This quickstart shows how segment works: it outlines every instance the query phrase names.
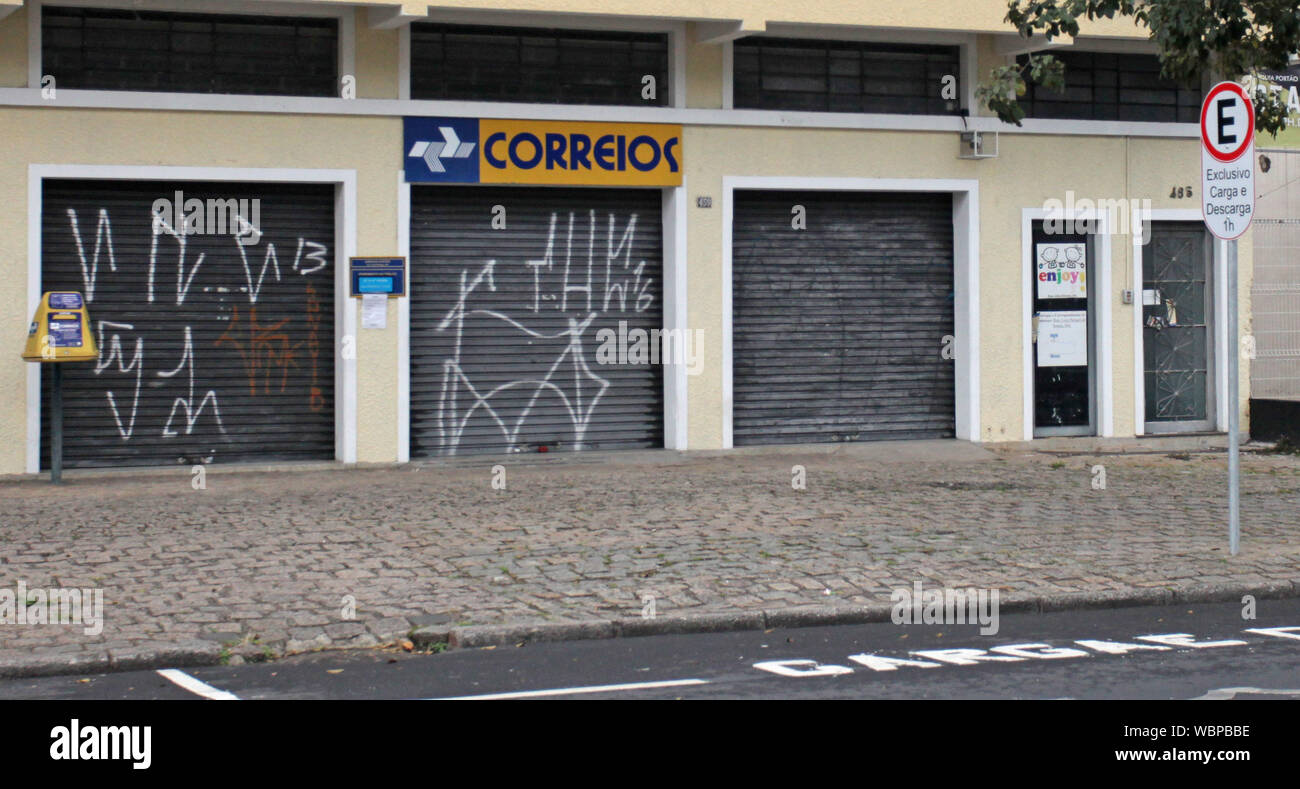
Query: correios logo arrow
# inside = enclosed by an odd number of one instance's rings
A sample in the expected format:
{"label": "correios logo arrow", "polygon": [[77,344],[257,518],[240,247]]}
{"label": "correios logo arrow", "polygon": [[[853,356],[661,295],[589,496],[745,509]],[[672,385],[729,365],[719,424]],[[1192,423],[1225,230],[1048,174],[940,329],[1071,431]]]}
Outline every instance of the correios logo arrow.
{"label": "correios logo arrow", "polygon": [[408,153],[408,157],[417,158],[422,158],[431,171],[437,173],[445,173],[446,169],[440,159],[459,159],[468,158],[476,148],[476,143],[470,142],[462,142],[454,129],[449,126],[439,126],[439,132],[445,138],[441,141],[416,141]]}

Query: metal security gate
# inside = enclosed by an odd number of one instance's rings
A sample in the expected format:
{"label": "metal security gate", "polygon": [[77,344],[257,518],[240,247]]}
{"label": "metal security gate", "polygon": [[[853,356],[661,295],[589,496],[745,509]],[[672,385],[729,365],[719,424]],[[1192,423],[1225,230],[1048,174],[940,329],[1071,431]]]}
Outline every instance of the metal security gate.
{"label": "metal security gate", "polygon": [[[64,463],[74,467],[334,458],[334,191],[333,186],[45,180],[42,210],[42,289],[83,291],[101,356],[97,362],[64,365]],[[48,467],[49,369],[42,369],[42,467]]]}
{"label": "metal security gate", "polygon": [[1143,247],[1143,297],[1142,301],[1145,411],[1144,433],[1161,433],[1208,431],[1214,428],[1214,341],[1211,237],[1202,223],[1154,222],[1150,242]]}
{"label": "metal security gate", "polygon": [[1253,352],[1245,354],[1251,359],[1249,427],[1251,438],[1268,441],[1284,440],[1300,445],[1300,149],[1261,148],[1256,176],[1257,208],[1251,231],[1253,250],[1251,299],[1251,320]]}
{"label": "metal security gate", "polygon": [[1254,250],[1252,297],[1252,316],[1255,329],[1256,350],[1251,367],[1251,398],[1260,400],[1300,402],[1300,219],[1256,219],[1253,226]]}
{"label": "metal security gate", "polygon": [[955,436],[955,373],[949,350],[954,329],[954,275],[952,198],[949,194],[813,193],[736,192],[733,228],[733,443],[737,445],[948,437]]}
{"label": "metal security gate", "polygon": [[663,376],[655,340],[662,325],[662,260],[661,195],[659,191],[477,187],[414,187],[412,198],[411,243],[411,452],[413,456],[663,447]]}

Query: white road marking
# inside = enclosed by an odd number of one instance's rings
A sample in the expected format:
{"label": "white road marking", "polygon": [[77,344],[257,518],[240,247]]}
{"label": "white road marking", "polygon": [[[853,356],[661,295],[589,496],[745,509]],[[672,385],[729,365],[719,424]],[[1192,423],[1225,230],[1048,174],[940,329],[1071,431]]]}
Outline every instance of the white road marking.
{"label": "white road marking", "polygon": [[157,673],[185,690],[207,699],[216,700],[239,700],[237,696],[227,691],[221,690],[208,684],[177,669],[161,669]]}
{"label": "white road marking", "polygon": [[1211,690],[1202,696],[1193,698],[1192,700],[1223,700],[1232,699],[1241,694],[1247,695],[1252,694],[1295,696],[1300,697],[1300,689],[1268,689],[1249,687],[1231,687]]}
{"label": "white road marking", "polygon": [[[983,662],[1020,662],[1044,659],[1075,658],[1089,658],[1099,655],[1121,655],[1140,650],[1161,651],[1242,646],[1250,642],[1238,639],[1198,641],[1194,635],[1185,633],[1139,635],[1134,638],[1151,643],[1120,642],[1082,639],[1073,642],[1094,652],[1089,652],[1071,647],[1056,647],[1044,642],[997,646],[986,649],[956,648],[908,651],[909,655],[957,666],[979,665]],[[788,677],[800,678],[838,676],[855,673],[853,668],[832,664],[823,664],[811,659],[797,658],[754,663],[753,668]],[[863,653],[849,656],[849,660],[877,672],[894,671],[903,666],[923,668],[940,667],[938,662]],[[1246,688],[1214,689],[1200,699],[1231,698],[1233,692],[1300,696],[1300,690],[1265,690]],[[1300,641],[1300,626],[1269,628],[1246,628],[1245,632]]]}
{"label": "white road marking", "polygon": [[577,687],[489,694],[455,697],[447,697],[431,700],[484,700],[530,698],[618,691],[705,685],[710,683],[700,679],[678,680]]}

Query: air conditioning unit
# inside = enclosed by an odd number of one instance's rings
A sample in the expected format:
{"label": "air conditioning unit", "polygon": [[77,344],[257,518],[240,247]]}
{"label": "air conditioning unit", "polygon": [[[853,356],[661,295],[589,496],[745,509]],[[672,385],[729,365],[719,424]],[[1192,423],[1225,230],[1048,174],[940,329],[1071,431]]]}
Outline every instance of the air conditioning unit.
{"label": "air conditioning unit", "polygon": [[967,131],[960,133],[960,141],[959,158],[966,159],[977,159],[996,158],[998,154],[998,132]]}

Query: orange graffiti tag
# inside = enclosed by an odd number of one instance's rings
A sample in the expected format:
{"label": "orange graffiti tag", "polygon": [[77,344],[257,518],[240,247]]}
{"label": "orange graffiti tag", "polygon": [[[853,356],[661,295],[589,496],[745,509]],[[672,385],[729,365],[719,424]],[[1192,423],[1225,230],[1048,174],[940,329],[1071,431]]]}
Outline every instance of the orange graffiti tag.
{"label": "orange graffiti tag", "polygon": [[307,301],[307,320],[309,329],[308,342],[308,351],[311,361],[311,380],[309,402],[310,409],[314,412],[321,412],[324,407],[324,398],[318,383],[319,333],[321,305],[314,288],[309,282],[306,287]]}
{"label": "orange graffiti tag", "polygon": [[231,344],[240,355],[248,382],[250,395],[258,394],[259,378],[263,394],[270,394],[273,375],[278,368],[280,380],[279,391],[285,390],[289,368],[297,366],[294,359],[295,346],[290,346],[288,334],[279,331],[290,320],[286,317],[273,324],[259,325],[256,307],[250,307],[246,321],[242,318],[238,304],[234,305],[232,318],[226,331],[215,341],[214,345]]}

